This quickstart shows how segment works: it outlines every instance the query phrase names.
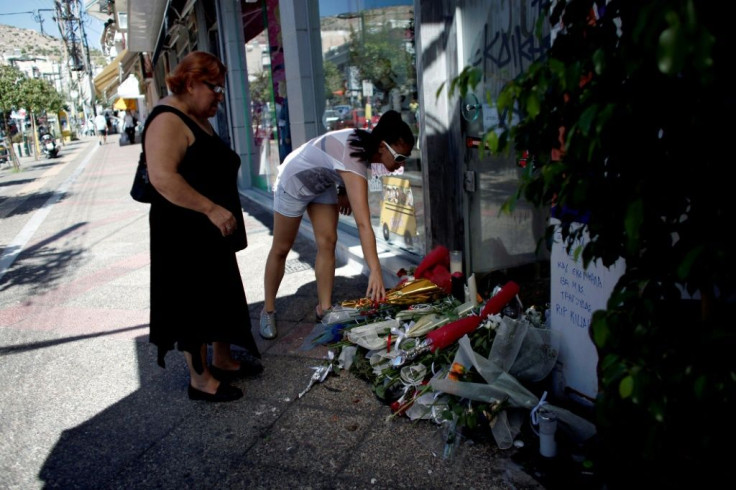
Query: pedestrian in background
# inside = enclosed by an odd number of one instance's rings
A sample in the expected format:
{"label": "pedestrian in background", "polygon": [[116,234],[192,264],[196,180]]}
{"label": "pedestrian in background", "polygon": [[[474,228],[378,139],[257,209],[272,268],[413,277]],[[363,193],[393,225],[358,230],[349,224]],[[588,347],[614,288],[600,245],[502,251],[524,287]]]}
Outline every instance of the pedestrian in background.
{"label": "pedestrian in background", "polygon": [[[183,352],[190,374],[188,393],[190,399],[217,402],[231,401],[243,396],[242,390],[228,383],[233,379],[261,372],[260,355],[252,334],[248,306],[235,253],[248,245],[237,184],[240,159],[215,132],[209,121],[217,112],[219,103],[223,100],[226,68],[215,56],[197,50],[185,56],[166,79],[171,95],[161,100],[148,117],[142,139],[150,180],[157,192],[152,201],[149,215],[151,264],[150,341],[158,347],[158,365],[165,367],[164,358],[167,352],[175,348]],[[248,350],[250,359],[235,359],[231,348],[234,344]],[[208,344],[212,344],[212,364],[207,364]]]}
{"label": "pedestrian in background", "polygon": [[264,338],[271,339],[277,337],[275,299],[285,271],[285,260],[293,245],[305,211],[308,213],[314,232],[317,251],[315,266],[318,300],[314,313],[320,321],[331,306],[335,271],[335,253],[339,213],[354,216],[364,257],[370,271],[366,297],[376,300],[385,299],[383,277],[370,216],[368,197],[368,170],[372,164],[382,164],[389,173],[399,169],[410,153],[414,144],[414,137],[409,126],[397,111],[385,112],[371,132],[361,129],[345,129],[329,132],[307,142],[289,154],[279,168],[279,173],[274,188],[274,224],[272,245],[266,262],[264,282],[265,299],[260,318],[259,334]]}
{"label": "pedestrian in background", "polygon": [[99,139],[98,144],[101,145],[106,143],[106,138],[108,131],[107,119],[105,117],[102,113],[98,113],[94,120],[95,128]]}
{"label": "pedestrian in background", "polygon": [[129,144],[135,144],[135,132],[136,120],[133,115],[130,109],[126,109],[123,120],[124,130],[127,136]]}

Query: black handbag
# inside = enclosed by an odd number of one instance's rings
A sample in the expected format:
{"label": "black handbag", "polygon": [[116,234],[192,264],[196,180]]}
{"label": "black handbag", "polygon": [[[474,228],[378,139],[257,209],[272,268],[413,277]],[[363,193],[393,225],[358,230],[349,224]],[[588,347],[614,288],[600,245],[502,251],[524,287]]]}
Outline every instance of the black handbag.
{"label": "black handbag", "polygon": [[144,154],[141,152],[134,179],[130,192],[131,197],[136,201],[143,203],[151,203],[155,191],[149,180]]}

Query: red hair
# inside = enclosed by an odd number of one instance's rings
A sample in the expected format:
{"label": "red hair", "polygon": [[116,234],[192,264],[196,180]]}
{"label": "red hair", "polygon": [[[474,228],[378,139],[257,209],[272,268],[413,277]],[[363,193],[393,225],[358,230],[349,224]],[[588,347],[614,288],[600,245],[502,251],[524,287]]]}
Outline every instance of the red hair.
{"label": "red hair", "polygon": [[180,94],[185,92],[188,82],[193,81],[216,80],[224,76],[226,72],[226,66],[216,57],[210,53],[202,51],[193,51],[186,55],[166,78],[166,83],[170,91],[174,94]]}

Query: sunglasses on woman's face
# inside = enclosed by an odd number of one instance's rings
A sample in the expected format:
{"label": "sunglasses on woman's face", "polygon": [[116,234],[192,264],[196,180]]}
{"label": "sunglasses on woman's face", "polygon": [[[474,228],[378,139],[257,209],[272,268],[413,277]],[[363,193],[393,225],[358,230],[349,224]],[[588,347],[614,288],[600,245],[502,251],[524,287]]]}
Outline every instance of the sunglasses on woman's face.
{"label": "sunglasses on woman's face", "polygon": [[206,81],[202,81],[203,85],[204,84],[217,95],[219,95],[224,94],[225,88],[223,86],[210,83]]}
{"label": "sunglasses on woman's face", "polygon": [[383,141],[384,145],[387,147],[393,158],[396,163],[402,163],[406,161],[409,156],[401,154],[397,152],[385,141]]}

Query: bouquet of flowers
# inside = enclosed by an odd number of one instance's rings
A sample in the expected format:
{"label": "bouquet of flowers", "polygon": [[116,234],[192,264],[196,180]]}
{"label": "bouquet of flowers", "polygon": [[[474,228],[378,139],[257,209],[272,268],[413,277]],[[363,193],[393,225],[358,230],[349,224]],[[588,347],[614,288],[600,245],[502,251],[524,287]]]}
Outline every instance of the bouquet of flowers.
{"label": "bouquet of flowers", "polygon": [[334,370],[347,369],[370,382],[376,395],[392,408],[392,417],[405,416],[413,420],[427,419],[439,424],[451,423],[454,428],[477,428],[483,426],[490,430],[500,449],[510,448],[519,431],[518,416],[533,413],[544,403],[546,411],[553,410],[559,423],[566,426],[576,439],[584,441],[596,433],[593,425],[563,409],[552,406],[525,387],[523,383],[538,383],[552,371],[558,354],[556,339],[547,324],[540,308],[531,307],[524,311],[518,296],[519,286],[511,280],[495,289],[492,295],[479,305],[474,301],[461,303],[451,295],[447,287],[433,282],[432,277],[443,282],[445,257],[449,260],[449,252],[443,247],[430,253],[415,271],[424,277],[408,277],[387,293],[386,300],[379,304],[363,299],[345,301],[340,306],[357,311],[350,322],[321,325],[329,334],[311,339],[330,346],[330,365]]}

